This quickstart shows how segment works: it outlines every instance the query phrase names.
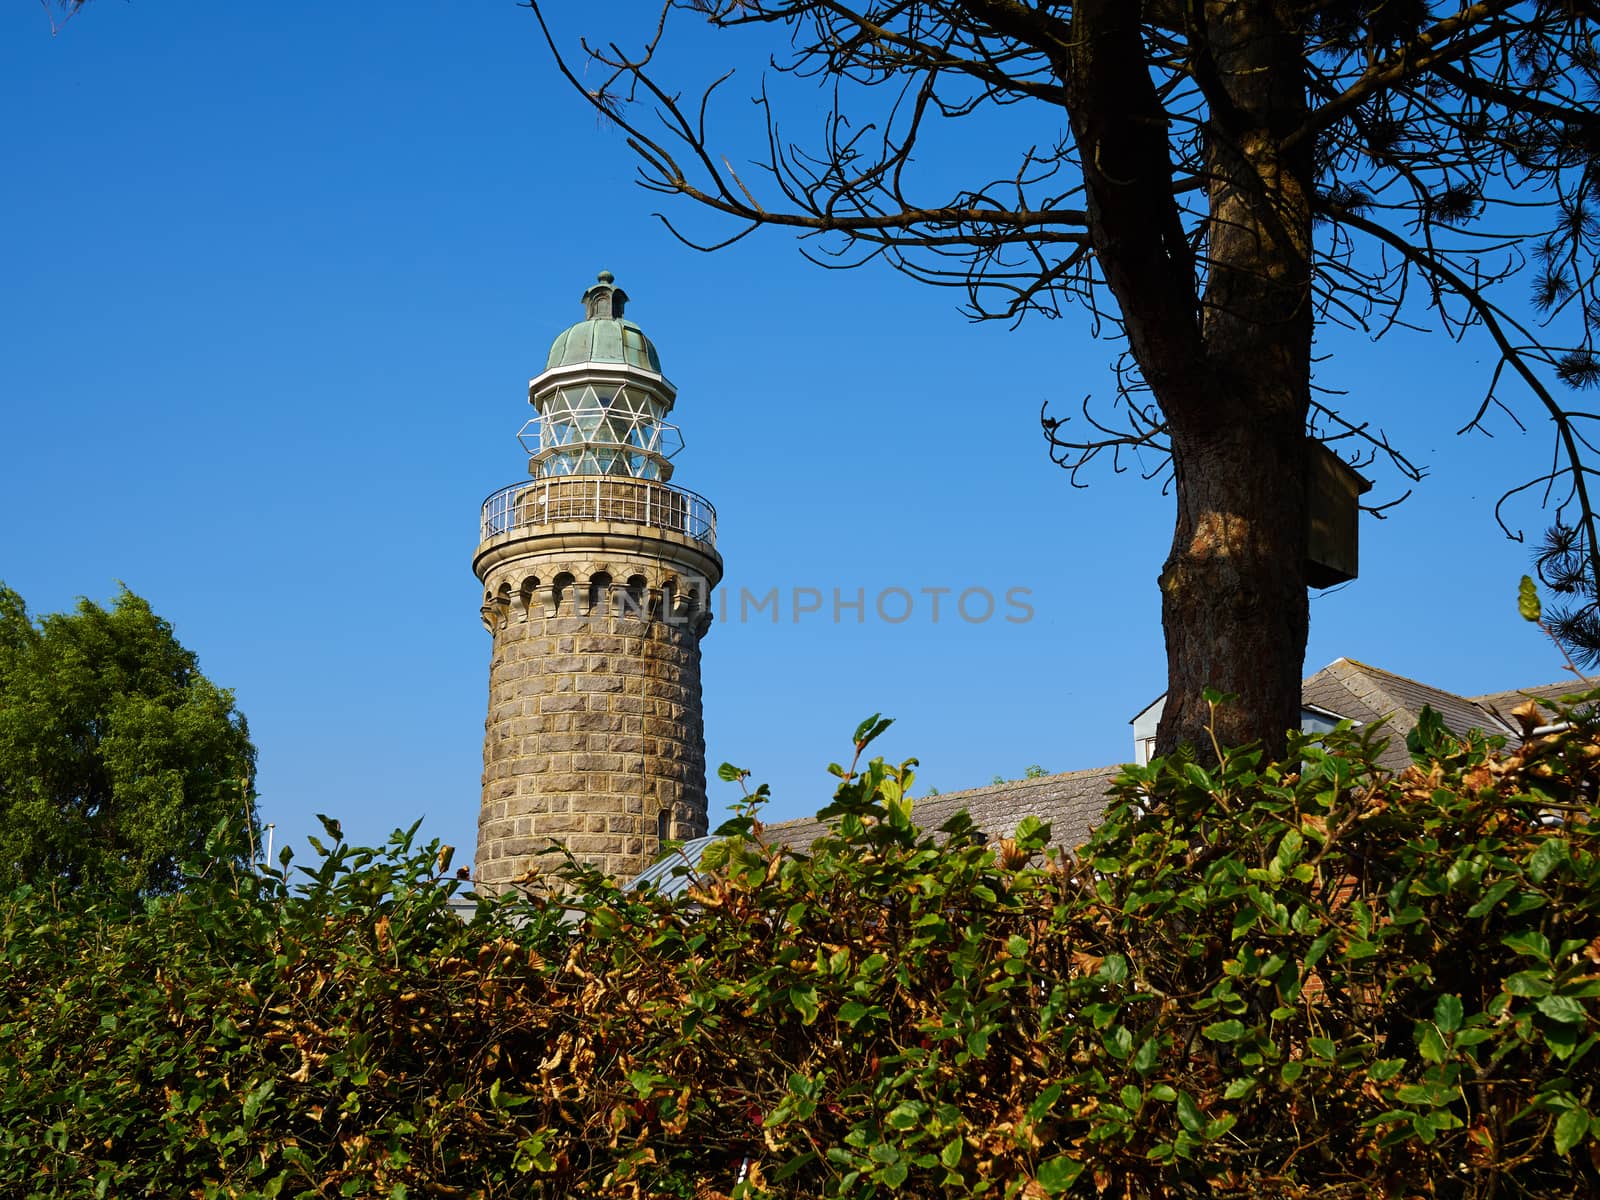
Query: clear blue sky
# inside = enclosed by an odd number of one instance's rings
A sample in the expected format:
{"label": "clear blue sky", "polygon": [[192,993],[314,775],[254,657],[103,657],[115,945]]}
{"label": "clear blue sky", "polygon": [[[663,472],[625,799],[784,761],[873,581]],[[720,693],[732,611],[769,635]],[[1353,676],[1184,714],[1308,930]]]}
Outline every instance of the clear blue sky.
{"label": "clear blue sky", "polygon": [[[923,759],[923,782],[950,791],[1037,764],[1064,771],[1128,758],[1130,718],[1165,687],[1155,578],[1170,538],[1170,501],[1129,475],[1076,492],[1046,456],[1036,417],[1043,400],[1071,412],[1086,393],[1109,399],[1115,345],[1090,341],[1084,320],[1033,321],[1016,332],[964,322],[953,294],[929,291],[884,269],[824,273],[775,232],[711,257],[681,248],[650,215],[659,199],[634,187],[627,147],[554,74],[530,13],[509,0],[400,0],[387,6],[185,5],[97,0],[53,38],[43,8],[19,2],[0,11],[0,576],[40,612],[113,596],[119,579],[151,601],[250,717],[265,817],[298,842],[325,810],[364,840],[414,820],[469,855],[475,831],[489,649],[470,566],[481,499],[525,470],[514,434],[529,414],[525,387],[598,269],[613,269],[681,394],[675,416],[689,440],[675,479],[718,505],[729,593],[816,588],[828,598],[819,617],[716,624],[703,645],[712,822],[733,791],[713,771],[731,759],[774,785],[774,819],[819,808],[857,719],[878,710],[899,719],[882,750]],[[1382,423],[1432,474],[1387,521],[1364,520],[1361,580],[1313,600],[1308,672],[1344,654],[1467,693],[1559,678],[1555,653],[1513,610],[1527,556],[1493,526],[1492,500],[1546,459],[1548,431],[1455,438],[1482,389],[1482,349],[1407,334],[1377,345],[1352,335],[1325,336],[1320,382],[1350,391],[1349,409]],[[1030,622],[931,620],[921,588],[1030,588]],[[564,35],[637,31],[651,6],[563,6]],[[872,595],[896,586],[918,595],[912,619],[889,625],[870,611]],[[869,597],[867,620],[832,623],[832,589]],[[682,61],[697,78],[727,67],[713,42]]]}

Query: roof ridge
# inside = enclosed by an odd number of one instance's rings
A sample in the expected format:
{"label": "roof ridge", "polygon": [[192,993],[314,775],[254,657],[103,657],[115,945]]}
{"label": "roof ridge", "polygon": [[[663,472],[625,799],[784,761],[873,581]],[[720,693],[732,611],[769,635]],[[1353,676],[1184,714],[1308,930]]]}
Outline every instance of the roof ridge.
{"label": "roof ridge", "polygon": [[1342,655],[1337,657],[1320,668],[1303,677],[1302,683],[1324,672],[1332,670],[1342,664],[1349,665],[1362,665],[1356,660],[1351,659],[1347,656]]}
{"label": "roof ridge", "polygon": [[1432,684],[1354,659],[1346,658],[1347,662],[1363,671],[1379,675],[1413,685],[1418,687],[1463,699],[1469,699],[1466,696]]}
{"label": "roof ridge", "polygon": [[1029,779],[1010,780],[951,791],[913,799],[945,799],[979,793],[997,793],[1044,785],[1050,782],[1100,774],[1110,771],[1119,771],[1128,763],[1118,763],[1103,766],[1049,774]]}
{"label": "roof ridge", "polygon": [[[1466,698],[1476,703],[1490,698],[1530,692],[1538,692],[1558,687],[1569,687],[1569,681],[1557,679],[1548,683],[1529,685],[1523,685],[1495,690]],[[1580,684],[1572,686],[1575,693],[1593,689],[1594,685],[1584,686]]]}
{"label": "roof ridge", "polygon": [[[1346,656],[1342,656],[1325,667],[1346,691],[1352,699],[1366,707],[1378,718],[1385,718],[1402,707],[1392,695],[1388,693],[1372,675],[1402,678]],[[1363,691],[1353,684],[1352,677],[1359,678],[1367,690]],[[1304,703],[1304,681],[1302,681],[1301,703]]]}
{"label": "roof ridge", "polygon": [[[1453,691],[1353,659],[1346,659],[1352,666],[1371,676],[1378,676],[1382,680],[1392,680],[1465,703],[1474,708],[1482,709],[1474,699]],[[1381,684],[1380,680],[1374,680],[1375,688],[1384,698],[1390,711],[1408,711],[1408,706]],[[1489,712],[1484,715],[1494,717]]]}
{"label": "roof ridge", "polygon": [[[1118,763],[1103,766],[1056,773],[1031,779],[1007,781],[1001,784],[992,784],[949,792],[940,792],[930,795],[912,797],[914,811],[917,804],[924,801],[949,801],[976,795],[988,795],[1017,791],[1040,786],[1055,781],[1062,781],[1119,772],[1128,764]],[[819,822],[819,817],[815,814],[774,822],[762,822],[764,827],[770,829]]]}
{"label": "roof ridge", "polygon": [[1384,696],[1394,710],[1404,711],[1404,707],[1382,685],[1382,679],[1391,679],[1443,697],[1448,697],[1478,713],[1485,723],[1478,727],[1485,734],[1501,733],[1515,736],[1517,731],[1488,700],[1505,693],[1486,693],[1477,696],[1458,693],[1387,670],[1351,660],[1372,678],[1373,689]]}

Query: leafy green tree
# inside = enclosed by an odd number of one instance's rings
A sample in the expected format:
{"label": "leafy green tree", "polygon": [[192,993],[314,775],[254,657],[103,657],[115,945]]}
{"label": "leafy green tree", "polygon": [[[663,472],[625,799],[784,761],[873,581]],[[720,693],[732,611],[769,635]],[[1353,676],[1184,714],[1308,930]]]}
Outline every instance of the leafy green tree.
{"label": "leafy green tree", "polygon": [[[1098,410],[1044,419],[1053,457],[1075,477],[1094,462],[1163,475],[1175,498],[1174,536],[1160,576],[1169,688],[1156,745],[1163,755],[1186,742],[1209,754],[1207,686],[1237,696],[1218,721],[1220,745],[1260,740],[1276,755],[1297,723],[1308,620],[1308,506],[1317,439],[1360,464],[1386,457],[1406,480],[1421,476],[1375,424],[1393,397],[1378,389],[1367,409],[1340,416],[1313,387],[1313,344],[1333,324],[1374,334],[1425,323],[1482,348],[1485,388],[1464,402],[1467,429],[1504,406],[1542,412],[1555,439],[1549,471],[1506,494],[1542,497],[1574,527],[1579,557],[1600,564],[1592,408],[1567,395],[1600,384],[1600,53],[1600,8],[1590,0],[658,0],[629,43],[610,7],[582,63],[567,60],[547,19],[559,6],[530,0],[561,70],[628,139],[644,187],[680,203],[667,218],[685,242],[712,249],[766,227],[795,231],[807,256],[834,268],[881,260],[926,284],[957,288],[973,317],[1011,322],[1082,306],[1095,330],[1122,338],[1126,352]],[[723,85],[744,54],[764,71],[754,105],[765,122],[746,154],[736,131],[718,130]],[[681,43],[710,27],[718,78],[686,93]],[[700,231],[677,223],[692,208],[716,214]]]}
{"label": "leafy green tree", "polygon": [[154,614],[147,602],[124,588],[110,609],[81,599],[75,611],[31,619],[19,594],[0,583],[0,884],[32,883],[150,893],[175,889],[183,862],[204,852],[208,836],[222,821],[230,831],[221,842],[224,857],[245,858],[257,825],[251,779],[256,752],[229,690],[217,687],[198,668],[196,656],[178,642],[169,623]]}

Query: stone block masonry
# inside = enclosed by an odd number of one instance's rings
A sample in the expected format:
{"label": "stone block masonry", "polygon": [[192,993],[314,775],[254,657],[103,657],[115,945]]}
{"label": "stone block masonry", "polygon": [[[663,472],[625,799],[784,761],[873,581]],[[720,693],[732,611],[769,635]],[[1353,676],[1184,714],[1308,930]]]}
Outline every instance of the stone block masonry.
{"label": "stone block masonry", "polygon": [[[496,623],[490,674],[490,704],[485,730],[483,799],[476,870],[481,883],[501,887],[531,871],[547,875],[562,859],[536,853],[553,844],[563,844],[576,859],[622,879],[640,873],[658,854],[663,811],[669,837],[682,840],[706,833],[704,738],[701,714],[699,640],[691,625],[632,615],[550,616],[524,613]],[[566,653],[575,640],[584,653]]]}
{"label": "stone block masonry", "polygon": [[682,841],[708,832],[699,640],[709,625],[708,595],[717,575],[690,577],[683,567],[721,567],[684,547],[662,546],[665,556],[574,555],[569,545],[507,545],[479,558],[486,570],[484,620],[493,636],[475,877],[484,890],[499,890],[516,883],[546,891],[565,858],[554,846],[620,880],[631,879],[658,857],[664,837]]}

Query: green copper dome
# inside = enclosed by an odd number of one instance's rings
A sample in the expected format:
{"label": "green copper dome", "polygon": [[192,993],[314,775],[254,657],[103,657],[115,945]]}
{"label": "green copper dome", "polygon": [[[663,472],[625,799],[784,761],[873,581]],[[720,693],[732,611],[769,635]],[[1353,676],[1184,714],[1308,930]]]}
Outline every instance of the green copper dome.
{"label": "green copper dome", "polygon": [[611,271],[600,271],[597,282],[583,294],[586,318],[562,332],[553,342],[545,370],[590,363],[624,365],[661,374],[661,365],[656,349],[637,324],[622,317],[628,294],[616,286]]}

